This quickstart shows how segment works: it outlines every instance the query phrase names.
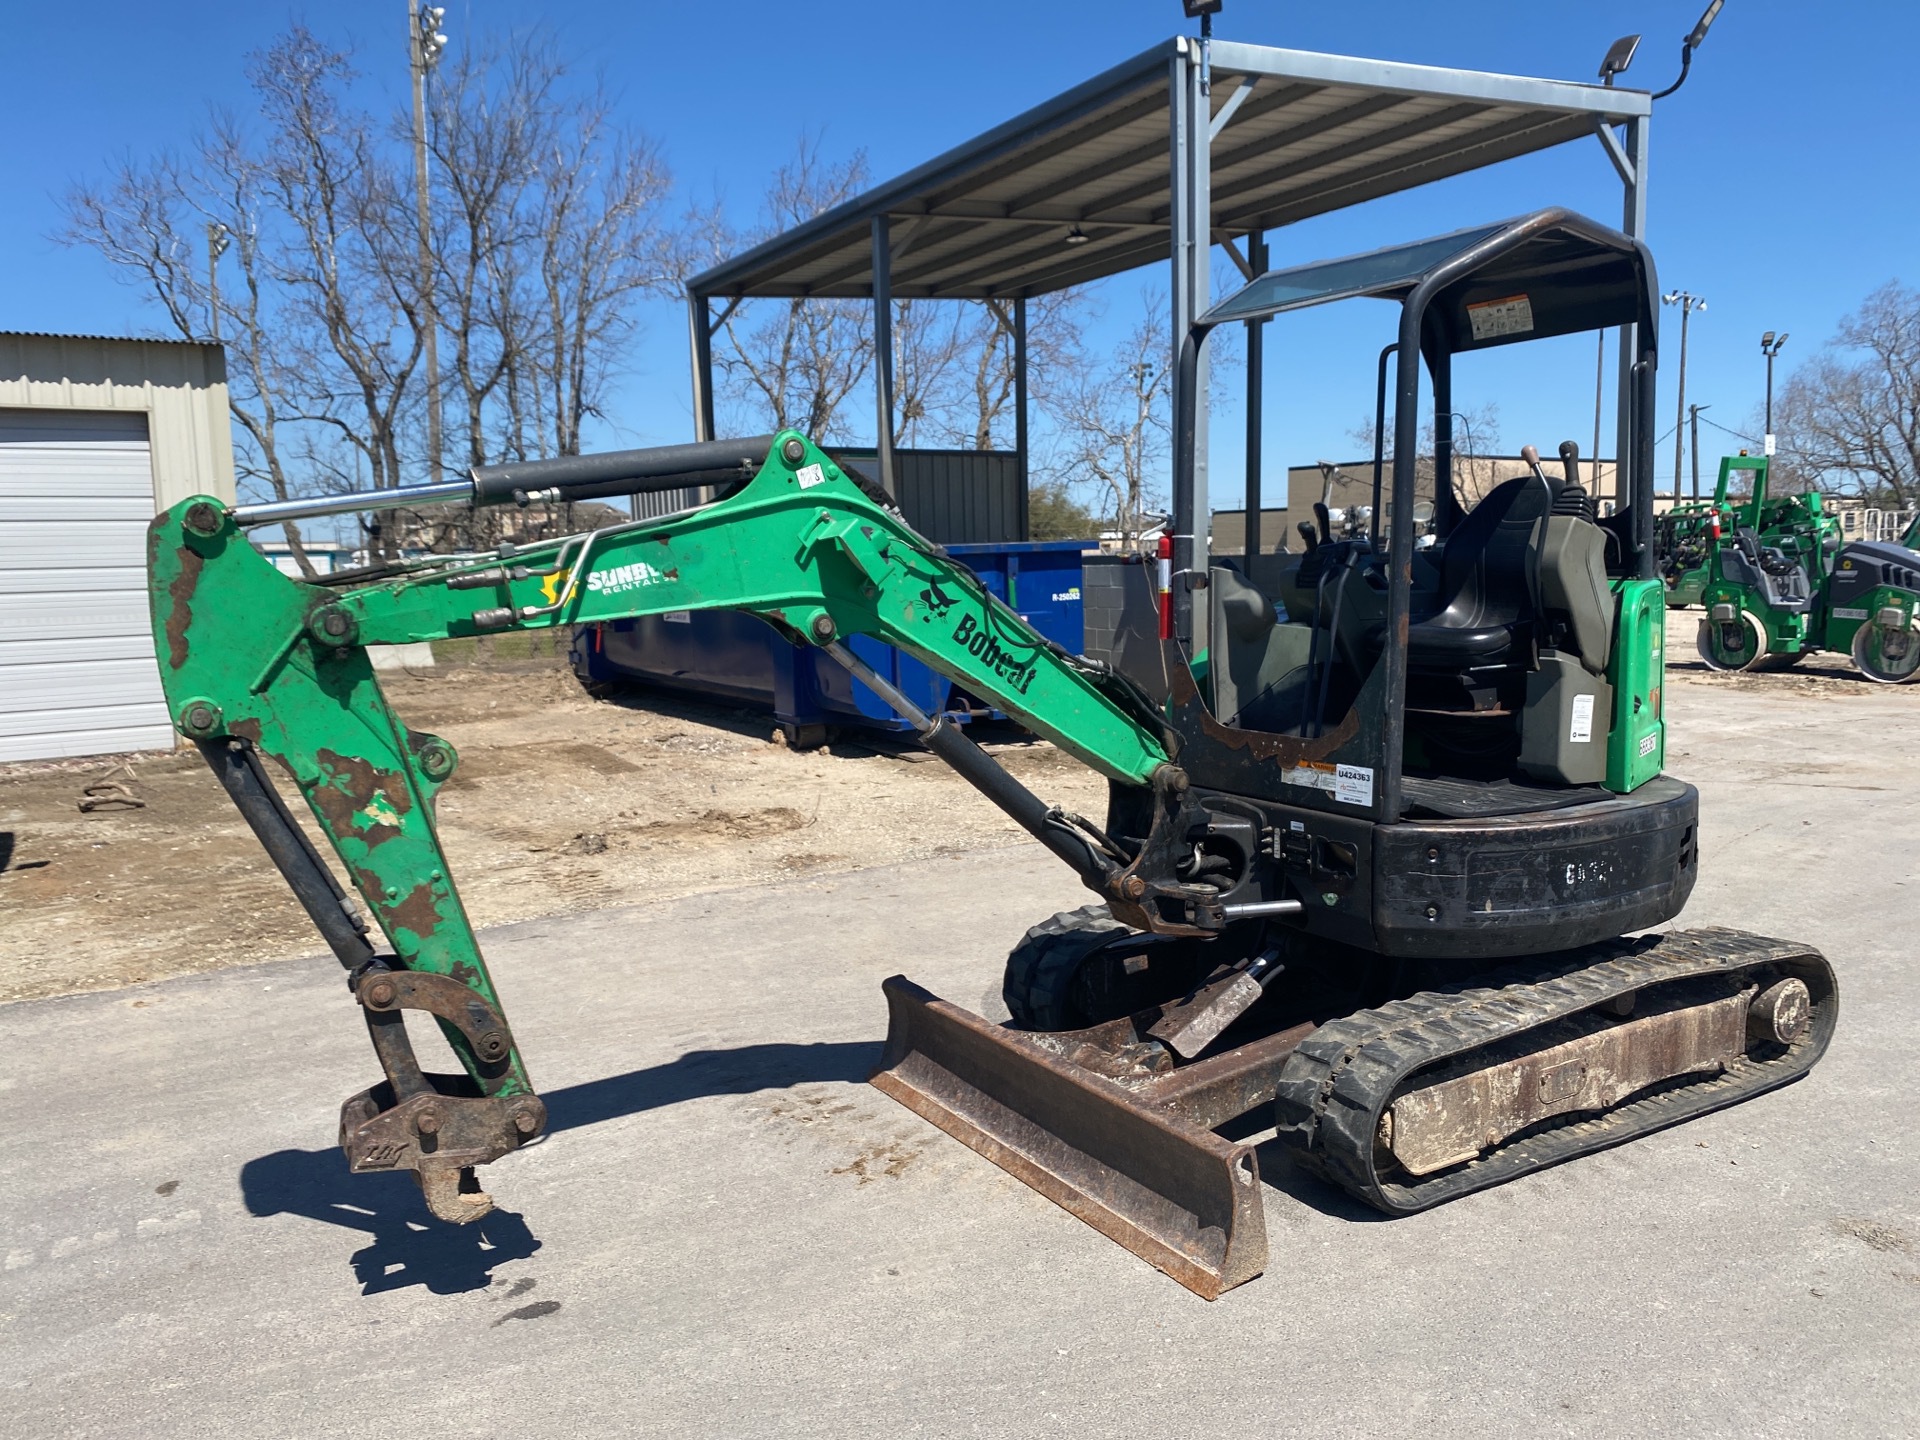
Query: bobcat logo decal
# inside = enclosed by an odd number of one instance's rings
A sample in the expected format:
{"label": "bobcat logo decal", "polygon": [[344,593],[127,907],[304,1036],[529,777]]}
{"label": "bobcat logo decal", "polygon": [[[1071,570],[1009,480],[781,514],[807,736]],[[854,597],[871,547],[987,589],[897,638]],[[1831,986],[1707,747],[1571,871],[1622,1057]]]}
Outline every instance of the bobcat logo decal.
{"label": "bobcat logo decal", "polygon": [[933,618],[944,618],[957,602],[956,598],[948,595],[940,589],[937,580],[933,580],[920,592],[919,601],[927,607]]}

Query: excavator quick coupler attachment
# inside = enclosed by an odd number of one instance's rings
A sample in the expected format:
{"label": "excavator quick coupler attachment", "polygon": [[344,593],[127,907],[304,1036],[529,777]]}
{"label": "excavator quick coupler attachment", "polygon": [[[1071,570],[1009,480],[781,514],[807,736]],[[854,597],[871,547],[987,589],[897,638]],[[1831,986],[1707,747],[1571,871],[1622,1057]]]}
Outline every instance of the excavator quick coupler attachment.
{"label": "excavator quick coupler attachment", "polygon": [[[448,976],[369,967],[356,974],[354,989],[387,1079],[347,1100],[341,1110],[340,1143],[353,1172],[412,1169],[434,1216],[458,1224],[488,1215],[494,1204],[478,1183],[473,1170],[541,1137],[547,1124],[544,1104],[532,1093],[499,1094],[488,1089],[505,1078],[513,1051],[512,1037],[500,1012],[466,985]],[[480,1077],[423,1072],[406,1030],[404,1011],[423,1010],[459,1032],[479,1061]]]}

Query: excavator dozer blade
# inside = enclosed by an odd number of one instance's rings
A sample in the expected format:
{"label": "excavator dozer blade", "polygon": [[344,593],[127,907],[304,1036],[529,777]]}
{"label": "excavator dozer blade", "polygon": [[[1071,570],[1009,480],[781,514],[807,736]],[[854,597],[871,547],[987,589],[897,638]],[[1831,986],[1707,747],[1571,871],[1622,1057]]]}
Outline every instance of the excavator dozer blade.
{"label": "excavator dozer blade", "polygon": [[[997,1026],[896,975],[883,983],[890,1011],[888,1043],[872,1084],[1207,1300],[1262,1273],[1267,1257],[1263,1200],[1254,1147],[1216,1136],[1192,1110],[1197,1088],[1182,1075],[1175,1094],[1153,1077],[1123,1083],[1069,1060],[1071,1037],[1031,1035]],[[1246,1080],[1244,1064],[1231,1075],[1214,1075],[1212,1093]]]}

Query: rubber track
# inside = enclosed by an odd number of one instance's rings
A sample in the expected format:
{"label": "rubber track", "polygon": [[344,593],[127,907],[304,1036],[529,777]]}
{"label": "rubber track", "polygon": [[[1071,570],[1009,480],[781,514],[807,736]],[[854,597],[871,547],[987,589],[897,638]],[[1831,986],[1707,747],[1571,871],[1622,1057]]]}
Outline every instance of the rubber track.
{"label": "rubber track", "polygon": [[[1275,1104],[1279,1138],[1305,1168],[1388,1214],[1408,1214],[1673,1125],[1781,1086],[1805,1074],[1825,1050],[1837,1017],[1838,991],[1830,965],[1812,948],[1721,927],[1612,941],[1502,971],[1487,983],[1419,994],[1325,1024],[1295,1051],[1281,1075]],[[1415,1072],[1650,986],[1754,970],[1806,980],[1813,1000],[1810,1023],[1800,1039],[1768,1056],[1747,1055],[1716,1076],[1653,1088],[1603,1113],[1570,1116],[1552,1128],[1536,1129],[1470,1162],[1424,1178],[1385,1179],[1376,1169],[1375,1137],[1380,1116]]]}
{"label": "rubber track", "polygon": [[1129,927],[1113,919],[1107,906],[1101,903],[1058,914],[1032,928],[1010,954],[1004,975],[1002,994],[1015,1024],[1027,1029],[1058,1030],[1070,1028],[1059,1006],[1063,990],[1088,953],[1120,934],[1129,933]]}

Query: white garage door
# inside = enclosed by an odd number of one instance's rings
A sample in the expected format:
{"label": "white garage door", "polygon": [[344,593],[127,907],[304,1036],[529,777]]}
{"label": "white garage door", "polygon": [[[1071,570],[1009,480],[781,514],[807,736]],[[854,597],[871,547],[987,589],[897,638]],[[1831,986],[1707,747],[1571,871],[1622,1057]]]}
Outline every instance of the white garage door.
{"label": "white garage door", "polygon": [[155,661],[145,590],[144,536],[155,507],[144,414],[0,410],[0,761],[171,747],[173,740]]}

